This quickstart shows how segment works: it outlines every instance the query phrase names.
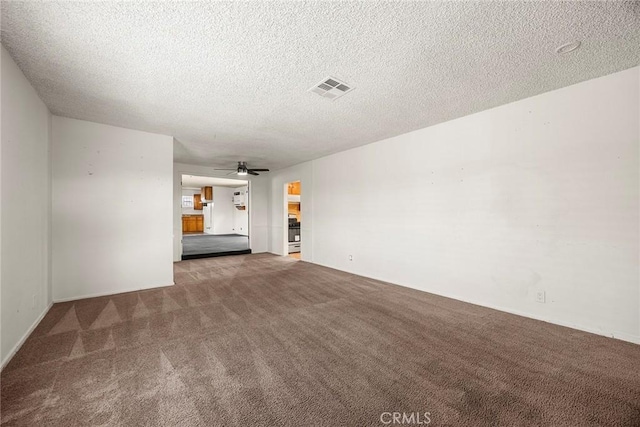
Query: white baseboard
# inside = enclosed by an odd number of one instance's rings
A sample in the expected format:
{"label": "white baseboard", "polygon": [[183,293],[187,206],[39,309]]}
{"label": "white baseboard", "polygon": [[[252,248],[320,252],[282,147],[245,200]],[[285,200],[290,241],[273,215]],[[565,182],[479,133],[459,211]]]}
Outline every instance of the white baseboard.
{"label": "white baseboard", "polygon": [[23,335],[20,340],[16,343],[12,349],[2,361],[0,365],[0,371],[2,371],[10,361],[12,358],[19,350],[26,340],[31,334],[49,311],[53,304],[53,302],[50,302],[43,312],[42,312],[30,327]]}
{"label": "white baseboard", "polygon": [[625,341],[636,344],[640,344],[640,336],[636,336],[631,334],[615,331],[606,331],[573,323],[550,318],[499,306],[474,301],[454,295],[452,295],[441,293],[429,292],[441,296],[485,307],[515,315],[545,322],[598,335]]}
{"label": "white baseboard", "polygon": [[150,289],[154,289],[174,286],[174,282],[170,285],[158,286],[147,288],[138,288],[116,292],[108,292],[83,296],[56,299],[48,304],[46,308],[39,316],[12,349],[7,355],[0,365],[0,372],[9,363],[12,358],[19,350],[26,340],[48,312],[54,303],[73,301],[81,299],[97,297],[137,291]]}
{"label": "white baseboard", "polygon": [[54,303],[68,302],[82,299],[93,298],[105,296],[116,295],[124,293],[134,292],[138,291],[155,289],[174,286],[175,283],[172,283],[168,285],[163,285],[150,287],[146,288],[134,288],[122,290],[115,292],[111,291],[107,292],[70,297],[60,298],[55,298]]}
{"label": "white baseboard", "polygon": [[528,318],[537,320],[590,333],[636,344],[640,344],[640,336],[617,331],[607,331],[572,323],[533,314],[499,306],[476,301],[456,295],[420,289],[414,287],[392,282],[388,280],[371,276],[368,276],[345,270],[342,270],[332,266],[312,261],[306,261],[321,266],[372,279],[428,293],[488,308]]}
{"label": "white baseboard", "polygon": [[621,332],[615,332],[610,336],[613,338],[632,343],[640,345],[640,336],[638,336]]}

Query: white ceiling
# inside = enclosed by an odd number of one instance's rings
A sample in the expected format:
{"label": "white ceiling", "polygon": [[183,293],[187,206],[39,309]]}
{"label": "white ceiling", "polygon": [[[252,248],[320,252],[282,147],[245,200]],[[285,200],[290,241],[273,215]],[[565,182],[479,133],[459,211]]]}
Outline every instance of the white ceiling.
{"label": "white ceiling", "polygon": [[206,177],[190,175],[182,175],[182,187],[189,188],[201,188],[207,186],[229,187],[234,188],[247,185],[249,181],[234,179],[218,178],[210,177]]}
{"label": "white ceiling", "polygon": [[[427,126],[637,65],[640,61],[640,2],[212,2],[2,2],[2,42],[54,114],[175,136],[175,161],[232,168],[238,160],[248,160],[250,166],[276,169]],[[356,88],[334,102],[306,90],[327,76],[336,76]],[[573,54],[557,55],[554,48],[578,39],[583,46]]]}

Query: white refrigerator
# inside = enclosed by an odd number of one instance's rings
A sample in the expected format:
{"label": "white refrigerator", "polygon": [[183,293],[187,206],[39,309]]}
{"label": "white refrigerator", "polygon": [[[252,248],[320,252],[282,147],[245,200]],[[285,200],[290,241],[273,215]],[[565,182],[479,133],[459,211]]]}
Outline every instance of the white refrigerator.
{"label": "white refrigerator", "polygon": [[209,202],[203,206],[204,226],[204,234],[214,234],[213,225],[213,206],[214,206],[213,202]]}

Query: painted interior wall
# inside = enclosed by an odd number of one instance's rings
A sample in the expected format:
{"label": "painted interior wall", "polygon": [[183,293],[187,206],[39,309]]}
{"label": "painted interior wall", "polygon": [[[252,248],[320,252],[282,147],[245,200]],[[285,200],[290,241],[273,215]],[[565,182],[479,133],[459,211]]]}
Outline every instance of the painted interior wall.
{"label": "painted interior wall", "polygon": [[[269,230],[268,224],[269,208],[269,173],[247,177],[250,183],[249,200],[251,207],[249,214],[249,244],[253,253],[267,252],[269,248],[268,234]],[[219,172],[211,167],[178,163],[174,163],[173,182],[173,260],[176,262],[181,260],[182,250],[181,240],[182,236],[181,206],[182,174],[210,177],[221,177]]]}
{"label": "painted interior wall", "polygon": [[46,312],[51,303],[50,260],[50,164],[49,160],[51,116],[47,108],[3,46],[1,52],[1,155],[0,201],[1,207],[1,256],[0,293],[1,297],[0,348],[2,367],[19,347]]}
{"label": "painted interior wall", "polygon": [[249,209],[249,200],[247,192],[249,186],[242,186],[244,187],[233,188],[234,192],[242,192],[245,196],[245,210],[237,209],[234,205],[234,220],[233,233],[243,235],[248,235],[249,219],[248,215]]}
{"label": "painted interior wall", "polygon": [[52,127],[52,171],[53,185],[52,208],[53,290],[56,301],[145,289],[173,284],[171,227],[173,214],[172,195],[173,141],[172,137],[54,116]]}
{"label": "painted interior wall", "polygon": [[269,177],[270,173],[261,173],[260,176],[250,178],[250,184],[248,192],[249,214],[249,237],[250,247],[253,253],[267,252],[269,247],[269,191],[270,181]]}
{"label": "painted interior wall", "polygon": [[[1,134],[2,123],[0,123],[0,370],[5,366],[5,356],[3,348],[2,337],[4,319],[2,316],[2,295],[3,291],[2,282],[2,241],[2,192],[1,188],[2,178],[2,146],[4,145],[2,141]],[[0,99],[2,99],[2,86],[4,86],[1,77],[4,74],[1,69],[1,64],[4,62],[2,58],[5,54],[3,46],[0,54]],[[0,102],[0,119],[2,116],[2,105]]]}
{"label": "painted interior wall", "polygon": [[230,234],[234,234],[234,213],[235,209],[233,203],[233,188],[213,186],[214,213],[213,222],[213,235]]}
{"label": "painted interior wall", "polygon": [[[637,67],[330,156],[271,174],[270,251],[281,254],[283,183],[295,179],[302,179],[302,223],[313,231],[311,243],[303,231],[303,245],[311,244],[312,252],[303,252],[303,258],[323,265],[518,314],[640,343],[639,211],[640,71]],[[546,303],[535,302],[537,291],[546,291]]]}

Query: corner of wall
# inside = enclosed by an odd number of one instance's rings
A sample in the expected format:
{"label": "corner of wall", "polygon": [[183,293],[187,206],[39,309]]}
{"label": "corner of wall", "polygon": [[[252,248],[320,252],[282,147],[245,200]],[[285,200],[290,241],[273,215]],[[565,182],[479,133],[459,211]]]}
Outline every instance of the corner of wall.
{"label": "corner of wall", "polygon": [[[0,268],[2,265],[2,255],[1,251],[2,233],[2,226],[1,228],[2,220],[2,190],[0,185]],[[2,326],[4,322],[1,321],[2,317],[2,278],[0,273],[0,337],[2,337],[3,331]],[[2,169],[2,142],[3,138],[0,137],[0,181],[1,183]],[[1,74],[1,66],[2,58],[5,54],[5,49],[2,45],[0,55],[0,76]],[[3,353],[2,342],[0,338],[0,358]],[[0,101],[2,98],[2,85],[0,82]],[[0,361],[0,372],[4,365],[4,361]],[[0,118],[2,115],[2,109],[0,103]]]}
{"label": "corner of wall", "polygon": [[53,268],[52,257],[53,259],[52,246],[52,210],[53,190],[52,167],[52,141],[53,115],[49,110],[48,115],[48,128],[47,147],[48,155],[47,164],[48,186],[47,209],[47,283],[46,302],[49,308],[53,300],[53,283],[52,276]]}
{"label": "corner of wall", "polygon": [[15,354],[19,351],[22,346],[27,339],[39,324],[48,312],[52,306],[54,302],[49,302],[45,307],[38,317],[20,339],[9,352],[5,356],[0,363],[0,371],[2,371],[11,360]]}
{"label": "corner of wall", "polygon": [[[2,210],[0,238],[5,249],[1,259],[3,309],[1,323],[2,347],[0,353],[1,366],[5,365],[17,351],[48,311],[52,301],[51,262],[51,156],[52,118],[51,113],[3,45],[1,50],[2,126],[2,141],[4,157],[0,159],[2,164],[2,191],[0,195]],[[34,200],[38,203],[28,203]]]}

